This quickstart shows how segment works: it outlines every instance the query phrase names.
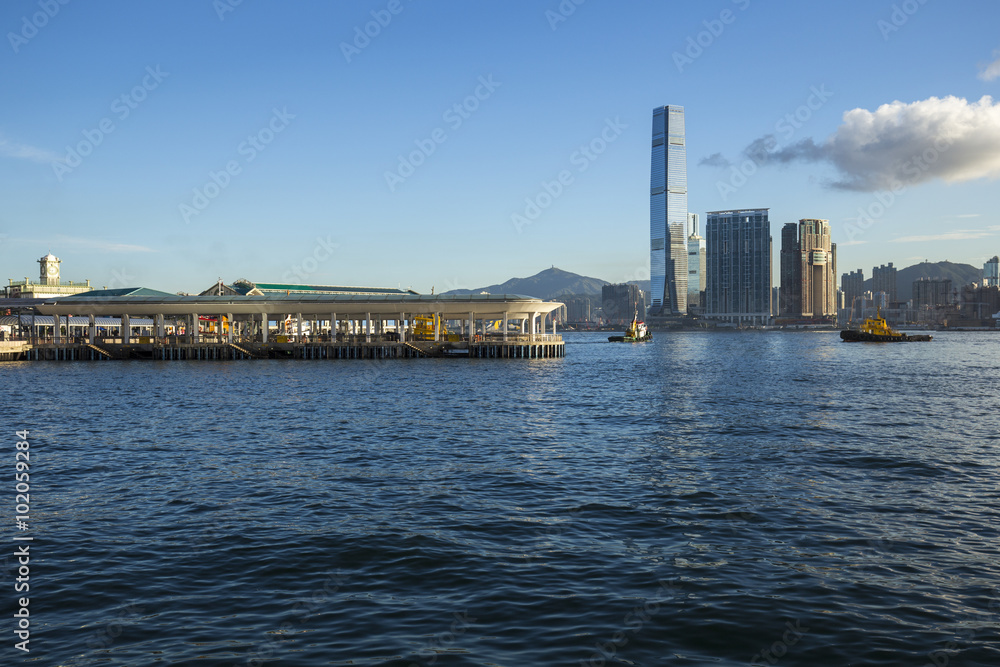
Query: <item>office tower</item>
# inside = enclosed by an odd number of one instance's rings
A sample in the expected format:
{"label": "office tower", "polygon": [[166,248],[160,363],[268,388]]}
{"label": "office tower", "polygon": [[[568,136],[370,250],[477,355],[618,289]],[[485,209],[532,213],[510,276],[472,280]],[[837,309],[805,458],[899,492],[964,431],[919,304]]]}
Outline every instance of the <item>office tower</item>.
{"label": "office tower", "polygon": [[699,235],[699,218],[697,214],[688,213],[689,228],[691,233],[688,237],[688,309],[701,307],[705,288],[705,268],[706,246],[704,238]]}
{"label": "office tower", "polygon": [[706,228],[707,254],[706,315],[734,323],[751,325],[768,323],[771,309],[771,240],[768,216],[769,208],[708,212]]}
{"label": "office tower", "polygon": [[687,311],[688,274],[686,233],[687,211],[686,150],[683,106],[663,106],[653,110],[650,194],[650,233],[651,315],[685,315]]}
{"label": "office tower", "polygon": [[891,262],[887,265],[883,265],[873,268],[873,283],[872,290],[874,293],[883,292],[886,296],[886,301],[890,304],[897,302],[897,270]]}
{"label": "office tower", "polygon": [[787,223],[782,227],[779,270],[780,275],[779,300],[779,305],[778,309],[779,317],[800,318],[802,314],[801,303],[801,260],[799,248],[798,229],[798,223]]}
{"label": "office tower", "polygon": [[633,284],[622,283],[605,285],[602,288],[602,307],[605,324],[629,324],[636,315],[641,316],[644,304],[642,294],[637,285]]}
{"label": "office tower", "polygon": [[1000,286],[1000,256],[995,256],[984,264],[983,271],[984,286],[991,287],[995,287]]}
{"label": "office tower", "polygon": [[799,223],[799,241],[801,288],[801,315],[805,318],[822,319],[836,316],[836,284],[835,280],[836,262],[836,246],[832,243],[829,221],[817,219],[801,219]]}
{"label": "office tower", "polygon": [[[850,311],[856,307],[856,301],[864,294],[864,278],[862,269],[858,269],[853,272],[842,274],[841,285],[844,295],[844,307]],[[860,311],[851,316],[853,320],[854,315],[860,316]]]}

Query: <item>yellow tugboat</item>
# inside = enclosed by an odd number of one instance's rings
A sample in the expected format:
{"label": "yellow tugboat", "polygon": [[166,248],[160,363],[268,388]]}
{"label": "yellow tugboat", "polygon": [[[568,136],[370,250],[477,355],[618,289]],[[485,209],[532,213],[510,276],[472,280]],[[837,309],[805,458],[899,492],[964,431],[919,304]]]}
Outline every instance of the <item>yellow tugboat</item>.
{"label": "yellow tugboat", "polygon": [[608,338],[609,342],[643,342],[651,340],[652,336],[645,323],[638,321],[637,312],[630,325],[623,336],[611,336]]}
{"label": "yellow tugboat", "polygon": [[933,338],[929,335],[911,335],[899,332],[890,327],[878,311],[875,318],[866,318],[857,329],[849,329],[841,331],[840,335],[843,342],[896,342],[929,341]]}

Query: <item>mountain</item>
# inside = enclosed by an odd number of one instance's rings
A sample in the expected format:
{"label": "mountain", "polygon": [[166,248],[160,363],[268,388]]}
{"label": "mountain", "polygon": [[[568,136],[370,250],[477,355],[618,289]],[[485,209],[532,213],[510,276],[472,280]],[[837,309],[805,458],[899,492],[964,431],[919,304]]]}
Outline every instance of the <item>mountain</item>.
{"label": "mountain", "polygon": [[516,294],[536,297],[542,299],[554,299],[565,294],[601,294],[602,287],[609,282],[600,279],[583,276],[553,267],[526,278],[513,278],[503,283],[470,290],[464,289],[456,289],[443,293],[464,295],[485,292],[492,294]]}
{"label": "mountain", "polygon": [[[920,278],[937,279],[952,279],[953,289],[959,289],[964,285],[982,281],[982,269],[968,264],[954,263],[948,261],[936,262],[924,262],[897,270],[897,300],[906,301],[912,298],[912,283]],[[873,290],[873,280],[870,278],[864,281],[864,291]]]}

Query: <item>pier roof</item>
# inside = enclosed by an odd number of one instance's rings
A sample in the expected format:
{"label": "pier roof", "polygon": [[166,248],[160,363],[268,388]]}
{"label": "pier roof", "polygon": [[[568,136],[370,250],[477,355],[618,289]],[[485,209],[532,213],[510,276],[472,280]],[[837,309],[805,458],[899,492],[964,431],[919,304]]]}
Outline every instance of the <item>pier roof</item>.
{"label": "pier roof", "polygon": [[269,294],[249,296],[185,296],[160,293],[156,295],[80,295],[47,299],[36,307],[39,313],[55,315],[133,315],[214,313],[283,315],[287,314],[354,315],[373,313],[440,314],[445,317],[463,317],[469,314],[540,314],[552,312],[564,304],[522,295],[424,295],[411,293],[354,295],[348,294]]}

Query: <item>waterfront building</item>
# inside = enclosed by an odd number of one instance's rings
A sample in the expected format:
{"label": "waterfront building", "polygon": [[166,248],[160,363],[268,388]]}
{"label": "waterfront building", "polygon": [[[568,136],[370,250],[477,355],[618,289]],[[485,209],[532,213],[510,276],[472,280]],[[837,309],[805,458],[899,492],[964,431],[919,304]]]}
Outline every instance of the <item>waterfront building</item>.
{"label": "waterfront building", "polygon": [[566,304],[567,318],[568,323],[585,325],[592,323],[592,299],[590,295],[568,295],[559,296],[559,300]]}
{"label": "waterfront building", "polygon": [[735,324],[762,325],[769,323],[771,310],[771,236],[767,208],[708,212],[706,227],[707,245],[706,316]]}
{"label": "waterfront building", "polygon": [[780,256],[780,273],[781,283],[779,312],[782,317],[799,319],[828,320],[837,315],[836,281],[836,244],[832,243],[829,221],[818,219],[802,219],[797,223],[788,223],[783,226]]}
{"label": "waterfront building", "polygon": [[857,319],[860,315],[860,307],[857,301],[863,296],[864,290],[864,278],[862,268],[855,271],[843,274],[841,280],[841,285],[844,297],[844,309],[854,312],[848,319]]}
{"label": "waterfront building", "polygon": [[912,297],[914,310],[931,309],[952,304],[952,281],[948,279],[935,279],[921,278],[912,282]]}
{"label": "waterfront building", "polygon": [[291,283],[257,283],[244,279],[238,279],[229,285],[225,285],[221,278],[198,296],[212,295],[217,296],[258,296],[271,294],[278,295],[311,294],[352,295],[364,296],[375,295],[389,295],[394,296],[418,293],[414,291],[395,288],[295,284]]}
{"label": "waterfront building", "polygon": [[623,283],[604,285],[602,289],[602,307],[604,324],[625,325],[629,324],[636,315],[642,312],[642,308],[644,304],[641,291],[636,284]]}
{"label": "waterfront building", "polygon": [[1000,286],[1000,256],[995,256],[983,265],[983,284],[988,287],[996,287]]}
{"label": "waterfront building", "polygon": [[37,282],[33,282],[27,277],[22,281],[15,281],[9,278],[9,283],[5,290],[5,297],[11,299],[29,299],[46,298],[84,293],[93,289],[89,280],[83,282],[61,281],[60,272],[60,259],[50,253],[37,260],[40,266],[40,277]]}
{"label": "waterfront building", "polygon": [[650,229],[651,315],[679,316],[687,314],[688,277],[686,231],[688,210],[686,168],[685,119],[683,106],[663,106],[653,110],[651,157],[650,203]]}
{"label": "waterfront building", "polygon": [[779,267],[779,276],[780,282],[778,302],[778,316],[785,318],[801,318],[801,265],[799,248],[798,227],[797,223],[787,223],[782,226]]}
{"label": "waterfront building", "polygon": [[873,267],[873,282],[872,286],[873,292],[885,292],[888,303],[892,304],[897,302],[897,270],[891,262],[887,265],[882,265],[879,267]]}
{"label": "waterfront building", "polygon": [[816,320],[836,317],[836,245],[832,243],[829,221],[820,219],[801,219],[799,223],[799,248],[801,268],[801,317]]}
{"label": "waterfront building", "polygon": [[688,218],[690,233],[688,237],[688,312],[701,308],[704,296],[706,281],[705,275],[706,245],[705,239],[699,235],[699,214],[689,213]]}

